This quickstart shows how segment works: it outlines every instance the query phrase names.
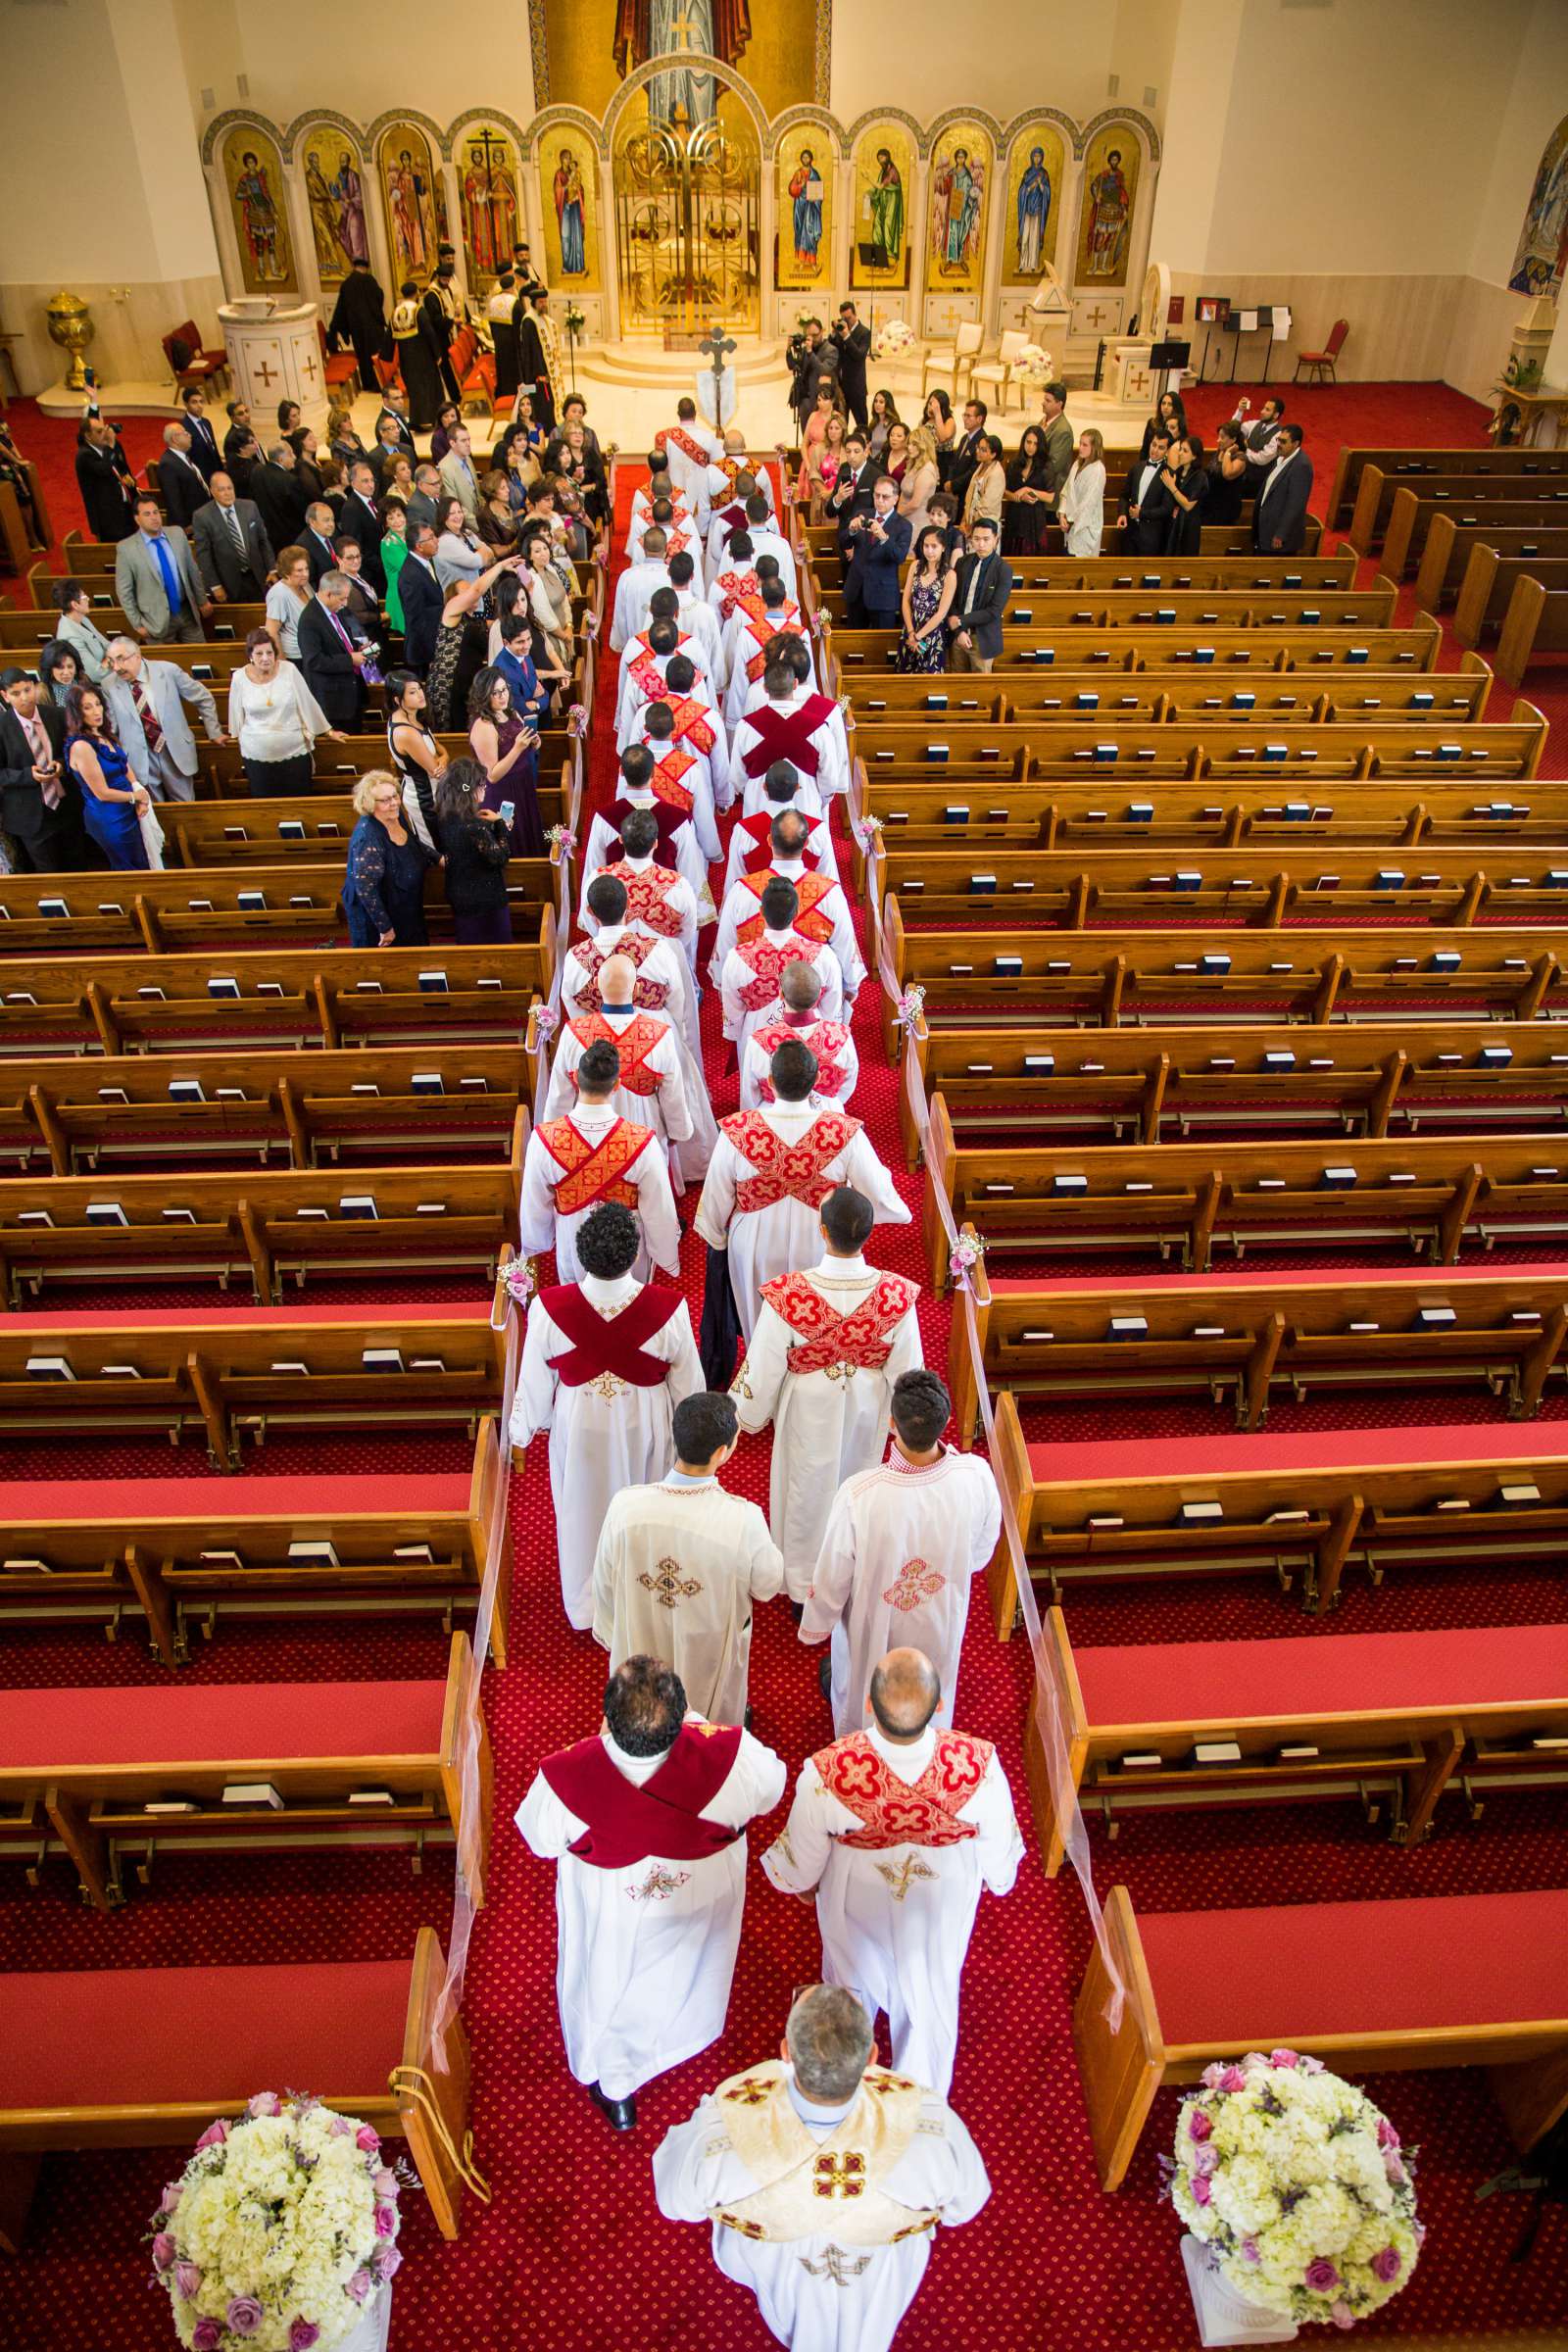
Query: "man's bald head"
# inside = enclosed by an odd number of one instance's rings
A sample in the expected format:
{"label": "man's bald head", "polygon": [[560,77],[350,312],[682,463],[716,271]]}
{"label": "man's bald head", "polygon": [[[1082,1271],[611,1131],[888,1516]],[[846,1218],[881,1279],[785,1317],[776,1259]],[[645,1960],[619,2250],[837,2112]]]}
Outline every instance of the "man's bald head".
{"label": "man's bald head", "polygon": [[636,967],[628,956],[616,955],[608,958],[601,969],[600,984],[602,999],[606,1005],[631,1005],[636,982]]}
{"label": "man's bald head", "polygon": [[941,1682],[935,1668],[923,1652],[912,1647],[900,1647],[887,1652],[872,1672],[868,1701],[876,1723],[885,1736],[896,1741],[913,1741],[925,1729],[941,1701]]}
{"label": "man's bald head", "polygon": [[796,1012],[810,1011],[816,1004],[821,995],[821,981],[813,965],[802,959],[794,959],[785,965],[780,982],[780,996],[787,1008]]}

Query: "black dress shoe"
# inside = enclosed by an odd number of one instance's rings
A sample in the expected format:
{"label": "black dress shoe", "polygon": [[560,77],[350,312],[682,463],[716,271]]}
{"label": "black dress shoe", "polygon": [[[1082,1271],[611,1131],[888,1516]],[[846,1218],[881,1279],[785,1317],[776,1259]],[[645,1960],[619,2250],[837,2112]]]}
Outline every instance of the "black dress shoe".
{"label": "black dress shoe", "polygon": [[617,2132],[629,2132],[635,2128],[637,2121],[636,2101],[634,2095],[616,2099],[606,2096],[597,2082],[589,2086],[590,2096],[605,2115],[612,2128]]}

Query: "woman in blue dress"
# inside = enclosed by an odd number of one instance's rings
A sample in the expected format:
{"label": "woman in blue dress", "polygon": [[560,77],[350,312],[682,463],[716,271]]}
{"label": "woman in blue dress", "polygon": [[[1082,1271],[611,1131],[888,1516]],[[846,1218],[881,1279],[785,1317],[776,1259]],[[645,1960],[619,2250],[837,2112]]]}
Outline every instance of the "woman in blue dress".
{"label": "woman in blue dress", "polygon": [[343,898],[352,946],[424,946],[427,942],[423,896],[425,874],[434,860],[407,824],[397,779],[386,771],[372,771],[358,779],[353,797],[358,819],[350,839]]}
{"label": "woman in blue dress", "polygon": [[140,828],[140,812],[150,805],[147,791],[129,774],[127,758],[101,693],[90,683],[80,682],[70,688],[66,703],[66,761],[80,790],[85,829],[115,869],[149,869],[150,860]]}

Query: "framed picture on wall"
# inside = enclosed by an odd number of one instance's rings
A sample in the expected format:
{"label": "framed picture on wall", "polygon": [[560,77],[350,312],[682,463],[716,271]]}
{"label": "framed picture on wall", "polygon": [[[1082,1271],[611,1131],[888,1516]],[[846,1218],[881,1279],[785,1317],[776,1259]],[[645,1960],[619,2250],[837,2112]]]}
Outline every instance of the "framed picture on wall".
{"label": "framed picture on wall", "polygon": [[1231,298],[1201,295],[1198,299],[1198,318],[1200,323],[1210,324],[1220,322],[1228,316]]}

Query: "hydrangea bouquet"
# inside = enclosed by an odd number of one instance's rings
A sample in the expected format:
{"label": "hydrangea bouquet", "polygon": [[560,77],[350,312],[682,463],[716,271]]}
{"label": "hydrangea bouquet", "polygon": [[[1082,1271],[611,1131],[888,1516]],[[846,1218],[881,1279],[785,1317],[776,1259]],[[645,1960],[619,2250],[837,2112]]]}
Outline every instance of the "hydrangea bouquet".
{"label": "hydrangea bouquet", "polygon": [[167,2186],[151,2230],[155,2279],[168,2289],[180,2341],[195,2352],[332,2352],[367,2324],[402,2260],[397,2246],[400,2182],[373,2129],[304,2097],[256,2095],[238,2120],[214,2123],[202,2135],[180,2178]]}
{"label": "hydrangea bouquet", "polygon": [[1051,355],[1042,346],[1029,341],[1017,353],[1012,363],[1016,379],[1040,387],[1052,379],[1054,372],[1054,365]]}
{"label": "hydrangea bouquet", "polygon": [[1209,2068],[1180,2108],[1171,2187],[1177,2211],[1237,2295],[1292,2320],[1352,2327],[1402,2288],[1415,2266],[1424,2232],[1417,2222],[1410,2167],[1394,2127],[1364,2094],[1309,2057],[1281,2049]]}
{"label": "hydrangea bouquet", "polygon": [[880,360],[896,360],[911,350],[916,340],[912,330],[905,320],[896,317],[889,319],[877,330],[873,345],[873,355]]}

